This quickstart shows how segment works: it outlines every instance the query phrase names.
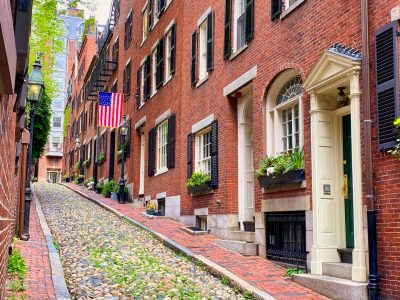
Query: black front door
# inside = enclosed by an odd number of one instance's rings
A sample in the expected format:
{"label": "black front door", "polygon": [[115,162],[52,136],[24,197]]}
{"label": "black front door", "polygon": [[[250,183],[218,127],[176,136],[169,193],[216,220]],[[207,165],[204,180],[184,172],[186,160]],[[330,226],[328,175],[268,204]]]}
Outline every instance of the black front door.
{"label": "black front door", "polygon": [[111,132],[110,145],[110,155],[109,176],[109,180],[113,180],[114,178],[114,173],[115,155],[115,131],[113,131]]}

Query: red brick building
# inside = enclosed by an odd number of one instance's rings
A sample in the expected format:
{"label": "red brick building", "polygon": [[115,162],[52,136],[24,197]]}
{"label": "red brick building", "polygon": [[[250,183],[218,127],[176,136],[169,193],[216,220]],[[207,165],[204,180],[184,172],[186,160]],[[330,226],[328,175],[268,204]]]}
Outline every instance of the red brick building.
{"label": "red brick building", "polygon": [[[310,274],[295,277],[296,281],[331,297],[361,299],[367,297],[367,281],[372,295],[376,286],[374,239],[374,216],[376,211],[377,246],[380,298],[400,300],[398,259],[400,232],[396,194],[398,187],[398,162],[387,152],[395,145],[396,134],[392,123],[398,114],[398,1],[362,1],[354,3],[332,0],[321,3],[311,0],[284,1],[276,0],[267,1],[237,0],[215,1],[144,0],[140,1],[115,1],[109,22],[98,39],[98,50],[86,75],[86,100],[96,100],[98,90],[125,93],[124,113],[128,116],[130,126],[125,178],[128,184],[130,200],[139,206],[149,201],[156,203],[158,212],[199,229],[206,230],[220,238],[219,244],[245,255],[257,254],[279,263],[306,265]],[[97,142],[97,174],[93,168],[94,162],[85,168],[85,178],[93,177],[97,180],[118,180],[120,175],[119,157],[123,147],[119,145],[118,130],[100,128],[97,135],[94,120],[83,140],[86,161],[94,158]],[[261,158],[294,152],[296,148],[304,150],[304,166],[302,171],[267,179],[260,185],[254,174]],[[188,178],[199,172],[207,173],[211,179],[203,189],[189,192],[186,186]],[[69,151],[73,151],[75,135],[70,135]],[[88,112],[96,121],[96,108]]]}
{"label": "red brick building", "polygon": [[1,0],[0,4],[1,8],[0,15],[0,131],[1,138],[0,143],[0,154],[1,158],[0,165],[0,270],[0,299],[4,299],[5,284],[8,258],[13,239],[17,229],[22,227],[20,211],[23,210],[23,204],[25,185],[26,151],[30,136],[24,132],[25,124],[26,86],[25,82],[28,65],[28,44],[30,32],[32,1],[26,1],[24,5],[17,6],[17,1]]}

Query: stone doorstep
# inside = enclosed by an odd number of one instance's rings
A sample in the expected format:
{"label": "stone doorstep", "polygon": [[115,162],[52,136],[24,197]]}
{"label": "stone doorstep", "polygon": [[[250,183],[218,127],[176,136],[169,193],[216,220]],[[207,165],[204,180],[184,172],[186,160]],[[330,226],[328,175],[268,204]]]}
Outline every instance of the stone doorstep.
{"label": "stone doorstep", "polygon": [[141,215],[146,218],[149,219],[166,219],[169,217],[163,216],[148,215],[147,213],[143,212],[141,212]]}
{"label": "stone doorstep", "polygon": [[216,243],[221,246],[230,250],[241,254],[247,256],[254,256],[258,255],[258,244],[252,243],[248,243],[243,241],[223,240],[216,240]]}
{"label": "stone doorstep", "polygon": [[346,263],[338,263],[340,262],[334,263],[329,263],[326,262],[322,263],[322,275],[338,278],[350,280],[352,279],[352,264]]}
{"label": "stone doorstep", "polygon": [[362,283],[356,282],[349,280],[327,276],[322,275],[304,274],[294,274],[293,277],[293,281],[299,284],[315,291],[323,295],[335,300],[367,300],[368,296],[367,283]]}
{"label": "stone doorstep", "polygon": [[230,231],[228,235],[229,240],[244,241],[242,242],[254,243],[255,241],[255,232],[243,231]]}
{"label": "stone doorstep", "polygon": [[208,231],[196,231],[189,229],[191,228],[185,227],[181,227],[179,228],[182,232],[183,231],[192,235],[204,235],[208,234]]}

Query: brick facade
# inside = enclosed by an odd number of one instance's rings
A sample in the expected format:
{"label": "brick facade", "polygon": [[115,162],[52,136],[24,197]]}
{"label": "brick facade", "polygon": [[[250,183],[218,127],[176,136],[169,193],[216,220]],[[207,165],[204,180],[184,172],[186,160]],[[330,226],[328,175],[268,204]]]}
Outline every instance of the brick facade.
{"label": "brick facade", "polygon": [[[170,197],[179,196],[180,212],[181,220],[193,225],[195,211],[206,209],[210,220],[222,216],[233,216],[231,227],[237,227],[239,218],[238,187],[240,151],[239,138],[238,105],[244,93],[250,93],[252,114],[253,168],[257,169],[259,160],[271,151],[267,142],[267,104],[269,92],[275,89],[274,85],[287,70],[300,76],[303,82],[309,77],[315,65],[330,46],[336,43],[361,51],[361,4],[329,0],[321,4],[311,0],[298,1],[299,5],[291,11],[285,11],[278,20],[271,21],[271,5],[269,1],[254,1],[254,29],[253,36],[244,49],[229,59],[224,60],[224,31],[225,1],[171,1],[143,42],[141,13],[147,1],[121,1],[119,17],[105,47],[109,46],[110,52],[118,37],[119,41],[118,67],[108,78],[106,89],[110,91],[116,79],[118,83],[118,93],[123,91],[124,68],[130,59],[131,65],[130,95],[125,99],[124,112],[130,118],[130,155],[126,162],[126,179],[131,189],[129,194],[136,201],[139,197],[141,132],[145,133],[144,198],[156,200],[158,194],[168,202]],[[400,228],[396,219],[399,206],[396,201],[398,163],[386,152],[378,152],[377,141],[374,60],[374,32],[380,27],[390,22],[390,10],[398,4],[396,0],[384,1],[375,0],[369,3],[369,21],[371,76],[374,186],[378,213],[378,232],[379,270],[381,277],[381,296],[388,299],[398,299],[400,295],[396,254],[399,250]],[[188,134],[192,133],[192,126],[211,116],[218,121],[218,188],[211,194],[193,197],[189,194],[186,187],[188,158],[187,153]],[[305,181],[301,188],[264,193],[254,179],[254,208],[256,228],[261,229],[256,233],[260,242],[260,254],[265,256],[265,205],[274,201],[293,201],[286,211],[295,211],[295,199],[306,199],[306,218],[312,218],[312,172],[311,109],[310,96],[305,90],[301,96],[303,136],[302,143],[305,156]],[[154,46],[165,34],[166,29],[172,21],[176,24],[176,68],[171,80],[167,82],[138,109],[136,103],[137,77],[136,73],[146,56],[151,54]],[[157,119],[168,110],[176,115],[175,142],[175,167],[160,175],[148,176],[148,143],[150,130],[156,126]],[[199,28],[201,17],[210,10],[214,14],[213,68],[208,71],[208,79],[194,87],[191,83],[192,33]],[[98,168],[98,178],[109,179],[110,155],[110,130],[106,128],[107,142],[106,160]],[[224,89],[256,66],[256,75],[224,96]],[[133,10],[133,37],[128,47],[124,50],[125,21]],[[120,165],[117,161],[118,134],[116,134],[114,181],[120,178]],[[94,140],[96,133],[94,123],[88,129],[81,141]],[[92,153],[92,162],[85,170],[85,179],[93,176],[93,142]],[[68,137],[64,144],[68,143],[66,154],[74,148],[74,137]],[[307,236],[307,250],[313,243],[311,231]],[[74,111],[71,116],[71,125],[79,114]],[[69,156],[64,158],[64,168],[68,169]],[[361,166],[365,171],[365,158],[363,153]],[[362,203],[366,204],[364,185]],[[361,122],[364,118],[364,109],[361,109]],[[80,93],[74,86],[73,93]],[[361,92],[361,108],[364,100]],[[363,138],[363,130],[361,126],[361,142]],[[87,101],[85,110],[91,103]],[[93,118],[96,123],[95,108]],[[135,123],[141,127],[135,129]]]}

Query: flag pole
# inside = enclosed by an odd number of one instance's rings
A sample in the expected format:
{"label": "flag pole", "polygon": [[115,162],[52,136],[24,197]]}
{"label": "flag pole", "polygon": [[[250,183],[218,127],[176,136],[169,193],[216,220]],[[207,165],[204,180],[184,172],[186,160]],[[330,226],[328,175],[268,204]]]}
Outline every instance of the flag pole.
{"label": "flag pole", "polygon": [[96,124],[96,137],[95,150],[94,157],[93,174],[94,184],[94,188],[96,188],[97,182],[97,167],[98,161],[97,163],[98,157],[98,153],[99,135],[98,116],[98,106],[99,94],[99,90],[96,105],[96,116],[95,120]]}

